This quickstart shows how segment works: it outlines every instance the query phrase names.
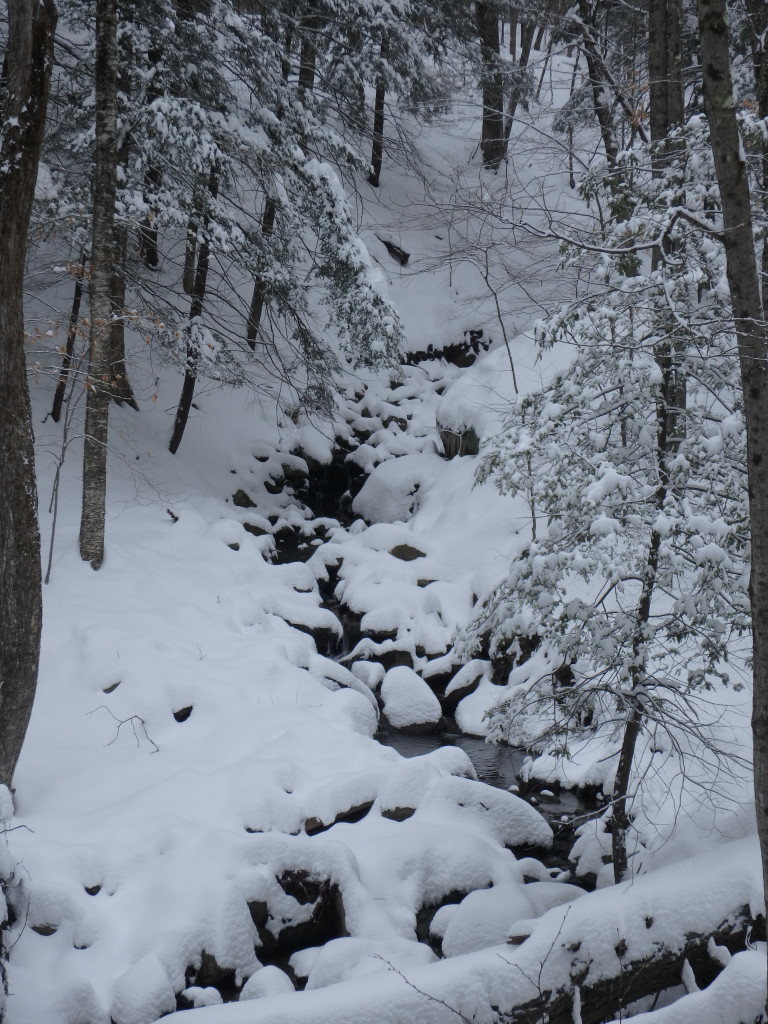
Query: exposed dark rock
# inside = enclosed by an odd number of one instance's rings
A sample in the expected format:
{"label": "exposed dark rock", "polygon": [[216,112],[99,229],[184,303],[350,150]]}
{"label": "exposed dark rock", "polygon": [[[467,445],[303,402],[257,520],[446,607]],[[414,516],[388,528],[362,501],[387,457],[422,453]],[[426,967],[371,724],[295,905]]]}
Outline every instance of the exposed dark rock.
{"label": "exposed dark rock", "polygon": [[[430,934],[431,923],[438,910],[447,905],[458,904],[473,890],[453,890],[446,894],[438,902],[426,904],[417,910],[416,921],[416,932],[417,940],[429,944],[439,955],[440,951],[439,946],[436,950]],[[478,888],[488,888],[488,886]]]}
{"label": "exposed dark rock", "polygon": [[31,930],[42,936],[51,936],[57,932],[57,926],[49,923],[40,923],[42,924],[31,925]]}
{"label": "exposed dark rock", "polygon": [[264,482],[264,487],[267,492],[272,495],[276,495],[281,494],[285,486],[286,482],[284,477],[280,475],[273,477],[268,477]]}
{"label": "exposed dark rock", "polygon": [[[185,989],[194,986],[202,988],[212,987],[218,990],[224,1002],[237,1001],[242,986],[237,984],[234,969],[220,966],[212,955],[203,950],[201,953],[199,966],[191,965],[187,967],[185,974]],[[181,998],[184,1004],[182,1008],[188,1008],[191,1004],[181,996],[177,996],[177,1004]]]}
{"label": "exposed dark rock", "polygon": [[415,812],[415,808],[407,807],[396,807],[392,808],[381,808],[381,816],[388,819],[400,822],[410,818]]}
{"label": "exposed dark rock", "polygon": [[250,508],[255,508],[256,504],[246,492],[242,489],[238,489],[232,496],[232,502],[237,507],[249,509]]}
{"label": "exposed dark rock", "polygon": [[439,438],[446,458],[450,459],[466,455],[478,455],[480,446],[480,439],[474,428],[469,427],[462,431],[455,431],[438,426]]}
{"label": "exposed dark rock", "polygon": [[[445,715],[453,716],[459,704],[464,698],[472,693],[477,689],[484,674],[484,670],[482,666],[476,670],[476,673],[468,674],[466,680],[450,692],[445,694],[440,698],[443,711]],[[431,680],[428,680],[431,686]]]}
{"label": "exposed dark rock", "polygon": [[407,543],[403,543],[395,546],[390,550],[390,555],[403,561],[410,561],[425,557],[425,552],[422,551]]}
{"label": "exposed dark rock", "polygon": [[255,536],[263,536],[267,535],[269,531],[258,525],[249,521],[242,522],[242,524],[245,531]]}
{"label": "exposed dark rock", "polygon": [[463,341],[442,346],[429,345],[426,350],[407,353],[405,358],[406,364],[413,365],[426,360],[436,360],[443,359],[450,364],[463,368],[473,365],[481,351],[487,351],[493,341],[490,337],[485,339],[483,329],[465,331]]}
{"label": "exposed dark rock", "polygon": [[174,712],[173,716],[176,721],[177,722],[181,723],[187,720],[190,716],[193,710],[193,706],[189,705]]}
{"label": "exposed dark rock", "polygon": [[346,823],[353,824],[363,819],[369,812],[373,805],[373,801],[367,801],[360,804],[339,812],[331,821],[327,823],[316,817],[306,819],[304,825],[304,829],[307,835],[315,835],[326,831],[339,823]]}
{"label": "exposed dark rock", "polygon": [[239,551],[240,547],[239,543],[235,542],[227,545],[231,550],[235,551]]}
{"label": "exposed dark rock", "polygon": [[101,885],[97,884],[92,886],[84,886],[85,892],[89,895],[94,896],[98,894],[101,890]]}
{"label": "exposed dark rock", "polygon": [[405,726],[393,727],[387,718],[385,712],[382,712],[380,725],[383,730],[395,731],[404,735],[411,735],[416,736],[442,733],[446,727],[446,723],[442,717],[436,721],[411,723]]}
{"label": "exposed dark rock", "polygon": [[343,901],[338,885],[326,879],[318,879],[305,870],[299,869],[285,872],[277,879],[281,887],[301,905],[313,904],[310,918],[299,923],[282,918],[279,922],[272,918],[267,906],[259,900],[248,904],[252,919],[258,931],[261,944],[258,954],[261,962],[275,962],[278,958],[282,961],[300,949],[322,945],[336,938],[345,937],[348,933],[346,929]]}

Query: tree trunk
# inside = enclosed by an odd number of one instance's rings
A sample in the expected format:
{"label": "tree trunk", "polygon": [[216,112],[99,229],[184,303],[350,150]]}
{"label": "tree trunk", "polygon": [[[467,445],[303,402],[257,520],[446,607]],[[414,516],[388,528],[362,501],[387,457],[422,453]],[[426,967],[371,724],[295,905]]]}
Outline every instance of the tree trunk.
{"label": "tree trunk", "polygon": [[304,102],[307,95],[313,91],[316,68],[316,57],[315,34],[319,27],[319,16],[317,12],[317,0],[308,0],[306,12],[301,24],[301,45],[299,74],[297,87],[299,99]]}
{"label": "tree trunk", "polygon": [[[248,321],[246,339],[251,350],[255,350],[257,337],[263,313],[267,292],[267,285],[262,277],[257,277],[254,282],[254,287]],[[268,237],[273,233],[276,210],[276,204],[274,200],[268,197],[265,202],[262,219],[261,231],[263,239]]]}
{"label": "tree trunk", "polygon": [[514,59],[516,55],[516,44],[517,36],[518,16],[516,7],[511,6],[509,12],[509,42],[508,46],[510,56]]}
{"label": "tree trunk", "polygon": [[104,553],[108,420],[111,385],[112,339],[111,335],[112,281],[116,185],[117,65],[117,25],[116,0],[96,0],[96,62],[95,66],[96,136],[90,290],[91,321],[83,470],[83,494],[79,544],[81,557],[97,571],[101,566]]}
{"label": "tree trunk", "polygon": [[[140,254],[144,263],[149,269],[156,270],[159,265],[158,234],[156,223],[156,210],[151,210],[142,221],[139,229],[140,241]],[[159,187],[162,177],[160,170],[156,168],[149,168],[145,175],[144,184],[144,199]]]}
{"label": "tree trunk", "polygon": [[[522,91],[522,87],[520,83],[512,87],[508,100],[504,129],[504,151],[506,155],[513,122]],[[529,62],[535,28],[535,21],[523,21],[521,28],[521,49],[518,67],[522,70],[526,68]]]}
{"label": "tree trunk", "polygon": [[582,48],[585,56],[589,78],[593,96],[593,106],[598,123],[607,161],[610,167],[615,167],[619,151],[609,98],[610,90],[603,71],[603,67],[594,40],[597,33],[596,16],[596,6],[593,0],[579,0],[579,14],[583,29],[582,36]]}
{"label": "tree trunk", "polygon": [[83,282],[85,274],[85,251],[84,248],[81,252],[78,268],[75,272],[75,285],[65,349],[62,360],[62,366],[60,370],[51,413],[52,420],[58,423],[60,419],[64,401],[69,373],[72,363],[79,320],[83,289]]}
{"label": "tree trunk", "polygon": [[[675,150],[667,141],[670,130],[683,121],[683,86],[679,55],[680,37],[680,0],[650,0],[649,13],[650,126],[652,140],[661,145],[654,159],[654,174],[660,174],[670,167]],[[633,646],[632,691],[629,697],[630,708],[627,720],[613,789],[612,842],[614,878],[618,884],[628,873],[627,833],[631,825],[627,804],[635,747],[643,725],[643,710],[636,695],[645,680],[644,638],[650,618],[657,577],[661,535],[652,528],[650,539],[643,587],[638,605],[635,637]],[[661,372],[660,398],[657,407],[657,453],[659,480],[655,501],[655,509],[661,514],[667,498],[669,485],[668,461],[678,450],[684,433],[685,379],[680,367],[681,355],[674,347],[674,323],[669,330],[663,330],[664,340],[656,346],[655,358]],[[665,251],[653,250],[652,263],[655,268],[670,254],[669,246]]]}
{"label": "tree trunk", "polygon": [[[632,960],[628,953],[619,954],[616,972],[613,976],[592,980],[586,963],[587,978],[579,984],[578,978],[585,970],[584,950],[575,950],[572,971],[573,981],[559,989],[542,992],[539,997],[525,1004],[503,1009],[497,1019],[504,1024],[532,1024],[545,1021],[549,1024],[572,1024],[576,1019],[583,1024],[600,1024],[608,1020],[632,1020],[623,1010],[639,999],[656,994],[681,984],[681,975],[687,961],[700,987],[705,988],[722,971],[722,964],[714,960],[709,951],[711,941],[733,953],[744,951],[751,935],[764,934],[764,920],[753,921],[748,907],[743,907],[719,927],[712,937],[681,930],[668,945],[660,943],[655,953],[648,958]],[[574,1012],[574,984],[579,989],[579,1013]],[[617,931],[617,943],[621,942]]]}
{"label": "tree trunk", "polygon": [[739,356],[747,440],[747,464],[751,545],[750,597],[753,638],[753,712],[752,717],[755,799],[765,889],[768,893],[768,473],[764,464],[768,450],[768,341],[755,254],[747,164],[738,129],[730,65],[727,9],[725,0],[698,0],[698,10],[705,106],[722,206],[726,268]]}
{"label": "tree trunk", "polygon": [[[761,0],[747,0],[746,6],[751,30],[751,40],[752,56],[759,116],[762,120],[768,118],[768,53],[766,49],[768,42],[768,5]],[[764,151],[762,158],[762,202],[765,221],[768,221],[768,151]],[[761,265],[763,288],[768,277],[768,234],[763,238]]]}
{"label": "tree trunk", "polygon": [[201,215],[199,194],[196,194],[194,203],[195,213],[189,220],[187,226],[182,286],[185,293],[191,296],[194,289],[195,274],[198,240],[197,241],[198,226]]}
{"label": "tree trunk", "polygon": [[504,158],[505,147],[504,126],[504,88],[503,71],[500,56],[500,46],[498,20],[497,14],[491,5],[478,0],[475,6],[476,23],[481,49],[481,82],[483,107],[480,146],[484,167],[497,170]]}
{"label": "tree trunk", "polygon": [[[383,159],[384,137],[384,122],[386,85],[381,75],[377,81],[374,105],[373,137],[371,163],[371,171],[367,181],[374,187],[379,187]],[[382,41],[380,53],[382,60],[386,58],[386,47]]]}
{"label": "tree trunk", "polygon": [[[189,339],[187,345],[185,375],[169,447],[171,453],[176,454],[182,440],[189,414],[197,378],[196,374],[198,354],[196,343]],[[206,212],[203,223],[204,236],[200,247],[191,303],[190,316],[191,325],[198,323],[203,311],[206,292],[210,252],[210,244],[207,231],[210,218]],[[210,173],[209,188],[210,198],[215,199],[218,193],[218,171],[214,169]]]}
{"label": "tree trunk", "polygon": [[42,616],[40,554],[34,462],[34,445],[24,346],[23,285],[29,224],[43,134],[53,56],[56,9],[51,0],[33,4],[26,0],[8,0],[8,34],[0,131],[0,164],[4,169],[0,200],[0,439],[0,784],[10,784],[27,728],[36,688]]}
{"label": "tree trunk", "polygon": [[111,280],[111,311],[112,317],[110,325],[110,396],[118,404],[126,404],[138,412],[138,405],[135,399],[128,376],[125,357],[125,312],[126,284],[125,277],[127,254],[127,228],[124,224],[115,227],[113,262]]}

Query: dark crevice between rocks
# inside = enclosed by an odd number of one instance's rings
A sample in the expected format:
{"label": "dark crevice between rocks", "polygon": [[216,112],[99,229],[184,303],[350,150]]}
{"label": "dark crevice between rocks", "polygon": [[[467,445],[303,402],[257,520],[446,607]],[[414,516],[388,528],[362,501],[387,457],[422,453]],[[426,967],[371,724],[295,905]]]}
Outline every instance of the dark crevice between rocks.
{"label": "dark crevice between rocks", "polygon": [[278,879],[281,888],[303,906],[312,904],[312,912],[307,920],[295,923],[284,919],[278,922],[271,916],[267,904],[262,901],[249,901],[248,908],[259,935],[260,945],[256,952],[262,965],[274,965],[287,972],[298,987],[304,987],[289,965],[289,960],[294,953],[307,948],[324,945],[334,939],[345,937],[349,934],[346,927],[342,894],[337,884],[327,879],[319,879],[303,868],[284,872]]}

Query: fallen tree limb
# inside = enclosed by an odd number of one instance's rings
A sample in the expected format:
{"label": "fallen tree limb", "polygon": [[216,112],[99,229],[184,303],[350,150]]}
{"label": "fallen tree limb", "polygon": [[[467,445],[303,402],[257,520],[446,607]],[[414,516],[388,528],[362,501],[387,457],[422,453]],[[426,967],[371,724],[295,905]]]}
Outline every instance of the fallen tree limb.
{"label": "fallen tree limb", "polygon": [[[581,1024],[598,1024],[618,1018],[627,1006],[641,998],[653,995],[680,984],[685,961],[689,964],[701,989],[707,987],[723,970],[723,963],[709,952],[710,941],[732,953],[744,950],[749,942],[765,937],[765,921],[761,916],[754,920],[746,905],[739,912],[725,921],[710,935],[687,934],[681,944],[673,949],[660,947],[655,955],[634,960],[628,958],[618,933],[616,950],[620,972],[614,976],[590,982],[591,961],[580,958],[581,949],[574,943],[574,964],[570,984],[552,991],[542,991],[539,997],[502,1011],[496,1006],[499,1024],[532,1024],[544,1020],[551,1024],[573,1024],[575,987],[579,990]],[[509,967],[514,970],[518,965],[510,961]]]}

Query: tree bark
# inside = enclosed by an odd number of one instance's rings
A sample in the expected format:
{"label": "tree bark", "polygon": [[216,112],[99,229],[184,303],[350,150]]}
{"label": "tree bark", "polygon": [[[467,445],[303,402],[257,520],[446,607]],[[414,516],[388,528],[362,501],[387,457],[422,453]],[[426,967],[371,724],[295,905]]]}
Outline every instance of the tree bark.
{"label": "tree bark", "polygon": [[117,23],[116,0],[96,0],[96,54],[95,77],[96,111],[96,141],[91,259],[90,294],[91,321],[83,468],[83,493],[79,543],[81,557],[96,570],[100,569],[104,554],[108,421],[111,386],[112,337],[111,331],[113,254],[116,187],[117,63]]}
{"label": "tree bark", "polygon": [[57,383],[51,414],[52,419],[58,423],[60,419],[64,401],[69,373],[72,364],[79,320],[83,289],[83,282],[85,274],[85,249],[81,253],[79,264],[75,274],[75,285],[65,349],[63,355],[62,364]]}
{"label": "tree bark", "polygon": [[698,0],[698,10],[705,108],[709,124],[715,168],[721,196],[726,267],[739,357],[747,440],[747,464],[751,545],[750,597],[753,638],[753,709],[752,718],[755,801],[765,889],[768,893],[768,474],[765,463],[768,450],[768,341],[755,254],[747,164],[738,129],[730,65],[728,19],[725,0]]}
{"label": "tree bark", "polygon": [[128,376],[125,354],[125,317],[126,283],[125,278],[127,255],[128,234],[126,224],[115,226],[113,260],[111,282],[110,365],[110,395],[117,404],[126,404],[138,412],[138,406]]}
{"label": "tree bark", "polygon": [[610,167],[614,167],[617,161],[619,150],[611,108],[608,98],[610,94],[609,86],[604,73],[604,69],[594,41],[597,34],[596,15],[596,3],[592,0],[579,0],[579,12],[582,28],[582,49],[584,53],[593,97],[593,106],[598,123],[607,161]]}
{"label": "tree bark", "polygon": [[[197,368],[198,352],[195,344],[190,340],[187,344],[185,375],[169,447],[171,453],[176,454],[182,440],[191,407],[197,376]],[[190,317],[191,325],[200,319],[203,311],[206,292],[210,253],[210,244],[207,231],[209,218],[206,212],[203,222],[204,236],[200,246],[193,290]],[[209,182],[209,191],[211,199],[215,199],[218,193],[218,172],[212,169]]]}
{"label": "tree bark", "polygon": [[299,74],[297,89],[299,99],[304,102],[307,95],[313,91],[316,68],[316,55],[315,35],[319,27],[319,16],[317,10],[317,0],[308,0],[306,12],[301,24],[301,44]]}
{"label": "tree bark", "polygon": [[480,146],[484,166],[491,169],[497,169],[503,160],[505,151],[504,120],[504,83],[500,52],[498,17],[492,5],[478,0],[475,5],[476,24],[481,48],[481,82],[483,107]]}
{"label": "tree bark", "polygon": [[43,136],[52,63],[56,10],[52,0],[32,4],[29,0],[8,0],[8,33],[0,131],[0,164],[4,169],[0,200],[0,427],[0,784],[10,785],[27,728],[36,688],[42,621],[40,551],[34,459],[34,444],[24,345],[23,286],[29,224]]}
{"label": "tree bark", "polygon": [[[384,122],[386,86],[383,77],[379,77],[376,87],[374,105],[374,115],[371,170],[367,181],[374,187],[379,187],[383,159],[384,141]],[[386,58],[386,46],[382,41],[380,53],[382,60]]]}
{"label": "tree bark", "polygon": [[[746,6],[751,32],[751,47],[759,116],[762,120],[768,118],[768,53],[766,49],[768,42],[768,5],[761,0],[747,0]],[[764,152],[762,158],[762,183],[764,220],[768,223],[768,152]],[[763,237],[761,264],[761,271],[764,288],[768,273],[768,232]]]}
{"label": "tree bark", "polygon": [[[521,84],[512,87],[508,100],[504,129],[504,150],[506,156],[512,126],[522,91]],[[535,21],[523,21],[521,27],[521,51],[518,66],[522,71],[527,67],[529,62],[535,28]]]}
{"label": "tree bark", "polygon": [[[579,984],[579,970],[585,971],[584,950],[576,950],[572,982],[560,990],[542,992],[537,999],[503,1010],[498,1017],[499,1024],[531,1024],[542,1021],[552,1024],[572,1024],[577,1018],[583,1024],[599,1024],[607,1020],[623,1019],[623,1009],[639,999],[656,994],[681,983],[681,974],[686,960],[693,971],[699,986],[704,988],[721,972],[722,966],[713,960],[708,951],[711,936],[688,933],[682,935],[668,947],[662,945],[654,956],[634,961],[620,953],[618,974],[595,982],[589,979],[589,960],[586,967],[587,977]],[[764,933],[764,921],[760,919],[753,923],[748,907],[742,907],[732,920],[724,922],[712,936],[715,944],[735,953],[747,949],[747,939]],[[574,1015],[574,985],[578,986],[580,999],[579,1016]]]}
{"label": "tree bark", "polygon": [[[248,321],[246,340],[251,350],[255,350],[257,337],[263,313],[267,292],[267,285],[262,277],[257,277],[254,282],[254,287]],[[273,232],[276,213],[276,204],[274,200],[268,197],[265,202],[262,216],[261,233],[263,238],[269,237]]]}

